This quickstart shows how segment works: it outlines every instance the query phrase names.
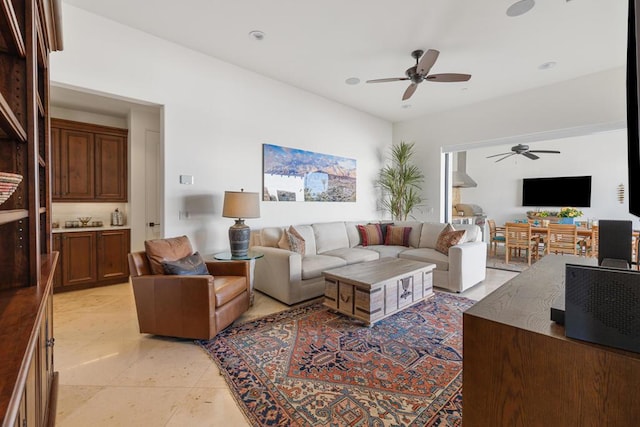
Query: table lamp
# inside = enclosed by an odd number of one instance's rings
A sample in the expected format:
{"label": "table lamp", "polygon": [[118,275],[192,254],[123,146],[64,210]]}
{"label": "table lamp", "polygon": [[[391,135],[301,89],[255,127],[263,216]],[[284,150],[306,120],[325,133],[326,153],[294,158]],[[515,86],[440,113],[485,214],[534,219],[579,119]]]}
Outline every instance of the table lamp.
{"label": "table lamp", "polygon": [[259,194],[256,192],[245,192],[242,188],[240,192],[232,191],[225,191],[222,216],[228,218],[236,218],[235,224],[229,228],[229,234],[230,246],[232,257],[247,257],[250,237],[250,227],[244,224],[244,218],[260,218],[260,213]]}

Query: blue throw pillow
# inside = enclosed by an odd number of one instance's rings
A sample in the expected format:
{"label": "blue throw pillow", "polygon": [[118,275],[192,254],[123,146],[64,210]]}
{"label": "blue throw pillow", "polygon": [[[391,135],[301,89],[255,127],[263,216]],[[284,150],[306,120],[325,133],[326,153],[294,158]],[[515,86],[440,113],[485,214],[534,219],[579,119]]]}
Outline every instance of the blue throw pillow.
{"label": "blue throw pillow", "polygon": [[165,275],[206,275],[210,274],[203,259],[197,251],[194,254],[175,261],[163,261],[162,264]]}

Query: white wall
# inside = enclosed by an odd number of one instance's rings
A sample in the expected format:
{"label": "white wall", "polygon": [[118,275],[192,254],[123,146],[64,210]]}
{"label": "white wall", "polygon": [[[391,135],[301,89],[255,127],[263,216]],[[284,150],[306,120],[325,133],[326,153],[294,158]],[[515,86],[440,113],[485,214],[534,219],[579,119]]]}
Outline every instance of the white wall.
{"label": "white wall", "polygon": [[495,140],[509,139],[513,146],[519,138],[528,141],[549,139],[549,134],[558,133],[580,134],[585,128],[600,127],[613,127],[626,119],[625,69],[618,68],[565,82],[523,92],[433,115],[395,124],[393,134],[393,141],[416,141],[416,150],[422,164],[426,178],[423,194],[427,199],[427,208],[433,208],[433,214],[424,213],[424,219],[437,220],[443,207],[441,155],[443,147],[458,147],[487,146]]}
{"label": "white wall", "polygon": [[[262,143],[270,143],[358,159],[357,203],[290,203],[262,202],[262,218],[246,222],[252,227],[321,221],[373,218],[381,215],[376,210],[376,195],[372,184],[381,165],[380,154],[391,142],[392,128],[390,123],[317,96],[189,50],[63,3],[64,51],[51,54],[51,80],[58,83],[145,101],[164,106],[162,137],[164,144],[164,236],[188,234],[200,251],[215,251],[228,249],[227,231],[233,220],[220,217],[224,190],[262,191]],[[214,197],[214,212],[209,215],[195,215],[189,220],[179,220],[179,212],[189,207],[189,201],[200,197]],[[195,175],[195,185],[180,185],[178,179],[181,174]]]}
{"label": "white wall", "polygon": [[[539,154],[540,160],[531,160],[521,156],[513,156],[495,164],[496,157],[488,160],[487,156],[510,151],[510,145],[475,149],[467,151],[467,172],[479,185],[475,188],[461,188],[461,202],[478,204],[483,207],[489,218],[494,218],[499,225],[509,220],[526,218],[526,211],[536,209],[522,206],[522,178],[592,175],[591,208],[580,208],[585,215],[580,219],[635,219],[628,211],[628,198],[626,192],[628,188],[626,146],[626,129],[585,136],[546,141],[529,145],[532,150],[559,150],[561,154]],[[624,203],[619,203],[617,196],[617,186],[624,183],[625,191]],[[539,207],[543,209],[558,211],[559,208]]]}

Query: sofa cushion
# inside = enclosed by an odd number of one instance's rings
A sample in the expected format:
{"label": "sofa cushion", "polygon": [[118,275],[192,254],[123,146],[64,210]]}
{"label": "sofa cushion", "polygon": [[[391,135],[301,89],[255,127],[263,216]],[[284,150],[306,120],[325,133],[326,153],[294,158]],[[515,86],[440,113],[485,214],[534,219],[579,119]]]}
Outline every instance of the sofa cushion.
{"label": "sofa cushion", "polygon": [[481,241],[482,237],[481,230],[479,226],[474,224],[455,224],[453,226],[455,230],[466,230],[466,235],[463,241],[459,243]]}
{"label": "sofa cushion", "polygon": [[322,272],[328,270],[346,265],[347,264],[345,260],[341,258],[327,255],[307,255],[302,258],[302,268],[301,275],[303,280],[315,278],[321,276]]}
{"label": "sofa cushion", "polygon": [[377,245],[374,246],[368,246],[366,250],[374,250],[379,254],[379,258],[392,257],[398,257],[399,253],[405,251],[408,247],[402,246]]}
{"label": "sofa cushion", "polygon": [[349,247],[354,247],[360,245],[360,235],[356,225],[364,223],[362,221],[358,222],[354,221],[345,221],[345,226],[349,241]]}
{"label": "sofa cushion", "polygon": [[466,234],[466,230],[455,230],[449,223],[439,236],[436,246],[436,250],[441,253],[447,255],[450,247],[463,242]]}
{"label": "sofa cushion", "polygon": [[413,221],[395,221],[393,225],[403,227],[411,227],[411,232],[409,236],[409,246],[414,247],[414,248],[419,246],[422,227],[423,222]]}
{"label": "sofa cushion", "polygon": [[312,224],[316,245],[316,253],[321,254],[336,249],[349,247],[349,240],[344,222],[329,222],[325,223]]}
{"label": "sofa cushion", "polygon": [[362,246],[377,245],[384,244],[384,240],[380,224],[368,224],[366,225],[359,225],[357,226],[360,236]]}
{"label": "sofa cushion", "polygon": [[162,263],[164,274],[169,275],[206,275],[210,274],[203,259],[199,253],[195,252],[194,254],[174,261],[163,261]]}
{"label": "sofa cushion", "polygon": [[192,254],[193,250],[188,237],[183,235],[179,237],[160,239],[148,240],[144,242],[146,254],[149,260],[151,269],[153,274],[164,274],[164,269],[162,265],[162,261],[174,261],[183,258]]}
{"label": "sofa cushion", "polygon": [[435,264],[437,270],[445,271],[449,271],[449,257],[431,248],[416,248],[414,249],[408,249],[401,252],[398,256],[400,258]]}
{"label": "sofa cushion", "polygon": [[327,255],[334,256],[341,258],[345,260],[347,264],[352,264],[362,262],[375,260],[379,259],[379,253],[373,250],[366,249],[362,248],[340,248],[342,249],[337,249],[323,253],[323,255]]}
{"label": "sofa cushion", "polygon": [[422,227],[420,239],[418,247],[435,249],[437,244],[438,238],[442,232],[448,224],[428,222],[425,222]]}
{"label": "sofa cushion", "polygon": [[384,243],[385,245],[400,246],[409,246],[409,238],[412,228],[410,227],[392,226],[388,226],[387,231],[386,238]]}
{"label": "sofa cushion", "polygon": [[247,278],[243,276],[214,276],[215,299],[216,307],[221,307],[243,293],[248,291],[247,286]]}
{"label": "sofa cushion", "polygon": [[281,227],[267,227],[260,230],[260,245],[270,247],[278,247],[278,243],[284,233],[284,229]]}

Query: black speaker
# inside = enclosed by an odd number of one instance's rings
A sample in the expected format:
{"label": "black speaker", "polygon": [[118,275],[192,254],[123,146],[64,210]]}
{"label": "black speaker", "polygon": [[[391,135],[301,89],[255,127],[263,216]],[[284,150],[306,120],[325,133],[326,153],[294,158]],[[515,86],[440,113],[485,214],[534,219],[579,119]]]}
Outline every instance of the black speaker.
{"label": "black speaker", "polygon": [[565,275],[565,333],[567,337],[573,338],[640,353],[640,271],[567,264]]}

